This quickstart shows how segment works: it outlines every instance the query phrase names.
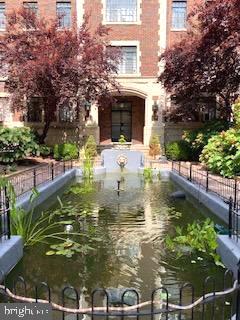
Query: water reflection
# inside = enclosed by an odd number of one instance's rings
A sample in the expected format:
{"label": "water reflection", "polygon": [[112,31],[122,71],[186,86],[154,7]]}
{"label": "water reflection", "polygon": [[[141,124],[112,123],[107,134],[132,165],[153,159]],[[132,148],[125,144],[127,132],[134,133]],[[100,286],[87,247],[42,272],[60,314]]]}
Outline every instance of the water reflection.
{"label": "water reflection", "polygon": [[[191,258],[187,257],[176,259],[176,254],[166,250],[164,243],[165,236],[172,233],[176,225],[186,226],[186,224],[196,219],[205,219],[200,211],[185,200],[173,202],[169,197],[174,187],[170,182],[156,180],[151,183],[145,183],[143,179],[135,175],[127,175],[123,177],[116,175],[109,175],[103,179],[98,179],[82,193],[66,193],[62,198],[63,203],[68,203],[77,208],[79,213],[87,210],[92,214],[77,222],[79,230],[98,237],[101,241],[92,244],[95,250],[84,254],[75,255],[72,259],[56,256],[49,257],[45,256],[46,247],[41,245],[28,249],[23,259],[9,277],[9,281],[17,274],[21,274],[32,283],[38,281],[46,281],[54,288],[54,292],[58,292],[65,282],[79,288],[83,288],[84,294],[81,298],[81,303],[84,307],[88,304],[91,291],[96,287],[113,288],[136,288],[140,293],[142,300],[149,300],[152,289],[163,286],[167,286],[173,301],[179,300],[179,285],[190,280],[197,287],[197,294],[200,294],[203,279],[208,275],[214,274],[219,280],[223,271],[207,261],[200,261],[195,265],[191,265]],[[178,220],[173,218],[168,214],[171,206],[182,213],[182,217]],[[116,190],[118,180],[121,181],[120,186],[121,191],[118,196]],[[78,187],[84,188],[84,183],[78,181]]]}

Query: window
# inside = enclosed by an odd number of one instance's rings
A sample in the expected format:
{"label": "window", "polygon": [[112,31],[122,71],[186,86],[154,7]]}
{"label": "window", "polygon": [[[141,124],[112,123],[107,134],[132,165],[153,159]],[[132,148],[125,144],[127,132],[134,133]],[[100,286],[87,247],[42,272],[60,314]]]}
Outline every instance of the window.
{"label": "window", "polygon": [[41,98],[37,97],[30,98],[27,104],[27,121],[30,122],[42,122],[43,110],[43,102]]}
{"label": "window", "polygon": [[9,101],[9,99],[7,98],[0,98],[0,122],[4,122],[6,119],[8,115],[7,113],[10,112],[8,107]]}
{"label": "window", "polygon": [[67,104],[66,102],[66,104],[60,107],[59,110],[59,121],[61,122],[65,122],[72,123],[76,121],[77,121],[78,117],[78,113],[76,109],[72,104]]}
{"label": "window", "polygon": [[119,73],[122,74],[132,74],[137,73],[137,47],[135,46],[125,46],[121,47],[122,54],[121,61],[119,65]]}
{"label": "window", "polygon": [[204,122],[216,119],[216,97],[200,97],[202,98],[198,98],[197,103],[200,113],[200,119],[203,123]]}
{"label": "window", "polygon": [[31,10],[37,15],[38,13],[38,3],[36,2],[23,2],[24,9],[25,8]]}
{"label": "window", "polygon": [[137,0],[105,0],[106,2],[106,21],[109,22],[136,22],[137,20]]}
{"label": "window", "polygon": [[5,25],[6,27],[5,22],[6,24],[5,15],[5,4],[4,2],[0,2],[0,29],[5,29]]}
{"label": "window", "polygon": [[59,28],[70,28],[71,26],[71,3],[69,2],[57,2],[57,15],[59,19]]}
{"label": "window", "polygon": [[173,0],[172,7],[172,28],[175,29],[184,29],[186,28],[187,12],[187,1],[185,1]]}

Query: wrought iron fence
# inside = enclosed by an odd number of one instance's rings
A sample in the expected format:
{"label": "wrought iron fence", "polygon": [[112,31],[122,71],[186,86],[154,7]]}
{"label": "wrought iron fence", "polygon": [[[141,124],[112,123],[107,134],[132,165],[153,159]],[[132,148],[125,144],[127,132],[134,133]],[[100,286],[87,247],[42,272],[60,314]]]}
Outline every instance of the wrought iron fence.
{"label": "wrought iron fence", "polygon": [[234,204],[233,200],[231,197],[229,200],[229,224],[228,222],[229,237],[237,242],[239,242],[240,236],[240,203],[238,202]]}
{"label": "wrought iron fence", "polygon": [[18,197],[30,191],[34,188],[48,181],[53,181],[57,177],[63,173],[73,168],[73,161],[60,161],[62,162],[50,163],[41,165],[34,168],[29,169],[19,173],[13,174],[8,177],[9,180],[13,186],[17,197]]}
{"label": "wrought iron fence", "polygon": [[11,235],[10,222],[10,210],[9,201],[7,195],[6,188],[0,188],[0,241],[4,239],[10,239]]}
{"label": "wrought iron fence", "polygon": [[[97,289],[88,294],[80,294],[79,290],[70,286],[66,286],[61,290],[59,295],[49,287],[48,283],[42,282],[30,287],[23,277],[17,277],[11,286],[6,284],[5,279],[0,286],[0,302],[51,303],[54,311],[54,315],[53,319],[66,320],[82,319],[83,316],[98,317],[109,319],[109,317],[120,318],[122,319],[132,317],[139,319],[164,319],[171,320],[175,319],[182,320],[229,320],[231,319],[240,320],[240,296],[239,292],[240,284],[240,275],[234,282],[233,273],[227,270],[224,274],[222,283],[216,282],[213,277],[207,277],[203,283],[203,289],[196,288],[190,283],[183,284],[177,291],[174,287],[174,298],[170,293],[172,291],[165,287],[161,287],[153,290],[149,296],[148,301],[142,302],[139,292],[132,288],[124,289],[120,290],[120,294],[116,296],[117,288]],[[110,292],[115,290],[114,295]]]}
{"label": "wrought iron fence", "polygon": [[200,186],[205,189],[206,192],[210,192],[215,194],[222,198],[224,202],[229,203],[230,196],[233,200],[234,208],[240,200],[240,183],[238,178],[231,179],[215,175],[206,170],[200,169],[193,164],[188,164],[181,162],[172,162],[172,171],[177,173],[191,182]]}

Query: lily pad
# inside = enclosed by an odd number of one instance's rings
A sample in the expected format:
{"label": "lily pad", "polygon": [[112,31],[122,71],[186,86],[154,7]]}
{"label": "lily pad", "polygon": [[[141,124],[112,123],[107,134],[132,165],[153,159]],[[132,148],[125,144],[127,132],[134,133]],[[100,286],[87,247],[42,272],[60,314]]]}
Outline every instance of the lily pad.
{"label": "lily pad", "polygon": [[49,256],[55,255],[55,251],[51,251],[53,250],[46,252],[46,255]]}

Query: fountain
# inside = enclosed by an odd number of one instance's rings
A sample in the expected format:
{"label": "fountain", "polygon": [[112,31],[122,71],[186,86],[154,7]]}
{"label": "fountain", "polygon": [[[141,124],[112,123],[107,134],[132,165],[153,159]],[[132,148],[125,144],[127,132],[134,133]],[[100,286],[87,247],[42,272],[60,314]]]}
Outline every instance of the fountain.
{"label": "fountain", "polygon": [[142,152],[126,150],[108,149],[102,151],[101,155],[102,161],[103,164],[104,162],[104,167],[106,170],[106,172],[119,172],[119,167],[121,171],[122,172],[128,172],[137,173],[142,167],[143,169],[144,161],[144,156]]}

